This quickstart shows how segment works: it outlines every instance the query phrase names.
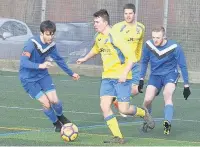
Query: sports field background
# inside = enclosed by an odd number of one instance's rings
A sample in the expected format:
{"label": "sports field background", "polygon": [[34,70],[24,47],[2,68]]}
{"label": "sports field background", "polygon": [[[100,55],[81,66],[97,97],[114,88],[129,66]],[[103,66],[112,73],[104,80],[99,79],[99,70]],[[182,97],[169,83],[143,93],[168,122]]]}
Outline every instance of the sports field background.
{"label": "sports field background", "polygon": [[[80,81],[74,82],[67,76],[61,74],[60,70],[54,69],[50,72],[58,74],[52,76],[56,85],[59,98],[63,101],[65,115],[71,119],[80,129],[80,133],[78,139],[72,143],[65,143],[58,133],[54,133],[52,124],[46,118],[41,110],[40,104],[30,98],[23,90],[18,79],[18,73],[4,72],[5,70],[14,71],[18,71],[19,65],[19,54],[15,55],[9,49],[5,56],[11,55],[14,60],[7,60],[6,58],[0,59],[0,131],[0,146],[6,145],[32,146],[49,145],[53,146],[60,145],[99,145],[103,146],[102,141],[111,137],[109,131],[105,125],[99,106],[99,92],[101,67],[95,64],[76,66],[78,65],[69,65],[73,70],[82,75],[87,75],[91,77],[82,76]],[[55,22],[64,22],[62,23],[72,22],[91,23],[93,20],[92,14],[99,9],[104,8],[108,10],[111,20],[111,25],[124,19],[122,6],[127,3],[135,3],[138,15],[137,19],[146,26],[145,40],[150,38],[151,34],[151,29],[156,25],[162,25],[166,27],[168,38],[176,40],[182,46],[186,56],[189,71],[190,81],[196,83],[200,83],[200,52],[199,48],[200,44],[200,16],[200,0],[154,0],[150,1],[146,0],[19,0],[0,0],[0,17],[13,18],[25,22],[34,34],[39,33],[39,26],[42,20],[50,19]],[[200,104],[199,95],[200,84],[191,84],[191,95],[186,102],[182,96],[183,84],[179,83],[174,97],[175,113],[170,136],[163,135],[162,119],[163,117],[163,100],[162,93],[158,96],[153,104],[153,116],[156,121],[156,127],[152,132],[145,134],[140,132],[140,127],[143,119],[138,118],[124,118],[118,117],[122,131],[127,141],[126,145],[141,145],[192,146],[200,146],[200,135],[199,137],[200,127],[199,106]],[[139,106],[142,105],[144,94],[140,94],[130,102]],[[88,30],[93,36],[94,29]],[[3,55],[0,50],[1,57]]]}
{"label": "sports field background", "polygon": [[[0,125],[0,145],[17,145],[21,146],[23,145],[28,146],[33,145],[37,146],[44,145],[91,145],[104,145],[103,140],[111,138],[110,132],[107,128],[102,117],[99,105],[99,95],[98,97],[100,83],[100,79],[82,76],[80,81],[73,81],[67,76],[57,76],[53,75],[53,79],[57,89],[58,96],[62,100],[64,107],[64,114],[76,124],[79,128],[79,137],[75,142],[67,143],[62,140],[59,133],[55,133],[52,125],[41,110],[40,104],[36,101],[31,99],[23,90],[18,79],[17,74],[5,72],[1,72],[0,81],[0,92],[1,96],[0,113],[1,118]],[[195,84],[191,85],[192,94],[186,102],[182,95],[182,83],[179,83],[174,97],[175,114],[172,124],[172,130],[170,136],[165,136],[163,133],[162,121],[163,115],[163,100],[162,95],[157,97],[153,104],[153,116],[156,121],[156,125],[155,129],[148,133],[141,133],[140,129],[143,120],[139,118],[123,118],[119,116],[118,117],[122,131],[126,139],[126,145],[165,145],[169,146],[174,145],[179,146],[200,145],[200,138],[199,134],[200,130],[199,107],[200,100],[199,99],[199,85]],[[142,104],[144,95],[142,94],[133,99],[131,102],[139,106]]]}
{"label": "sports field background", "polygon": [[[200,63],[200,53],[199,49],[200,43],[200,16],[199,18],[200,10],[200,0],[150,0],[152,1],[146,0],[19,0],[0,0],[0,17],[12,18],[20,20],[26,23],[33,33],[34,34],[39,33],[39,26],[41,21],[49,19],[55,22],[67,23],[68,22],[89,23],[93,22],[93,13],[102,8],[107,9],[110,15],[111,25],[123,20],[123,6],[127,3],[131,3],[136,4],[137,20],[143,23],[146,27],[145,36],[145,40],[150,39],[151,37],[151,32],[152,28],[156,25],[163,25],[166,29],[167,33],[166,38],[176,40],[182,46],[184,51],[187,58],[187,62],[188,68],[190,72],[190,81],[195,82],[200,82]],[[94,33],[93,26],[87,33],[89,34],[82,33],[86,31],[80,31],[81,36],[85,39],[93,37]],[[5,56],[9,55],[13,57],[13,53],[7,53]],[[19,59],[19,54],[17,54],[14,59]],[[97,73],[91,71],[94,76]],[[2,55],[0,49],[0,53],[2,57]],[[0,69],[4,69],[2,66]],[[88,34],[92,36],[89,37]],[[94,66],[96,63],[94,61]],[[66,45],[66,49],[68,48]]]}

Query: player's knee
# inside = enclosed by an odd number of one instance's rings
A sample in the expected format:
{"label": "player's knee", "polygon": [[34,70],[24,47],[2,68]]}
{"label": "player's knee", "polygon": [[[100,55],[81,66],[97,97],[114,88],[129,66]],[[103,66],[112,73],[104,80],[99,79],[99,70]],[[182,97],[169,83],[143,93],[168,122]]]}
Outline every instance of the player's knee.
{"label": "player's knee", "polygon": [[118,108],[119,112],[123,114],[128,114],[129,104],[130,103],[119,103]]}
{"label": "player's knee", "polygon": [[144,103],[143,101],[143,106],[147,106],[151,104],[152,103],[152,99],[150,98],[145,98]]}
{"label": "player's knee", "polygon": [[172,95],[174,94],[170,91],[163,91],[163,94],[165,102],[169,102],[168,101],[170,102],[172,99]]}
{"label": "player's knee", "polygon": [[41,104],[43,105],[43,107],[47,109],[49,109],[51,106],[50,102],[45,102]]}
{"label": "player's knee", "polygon": [[165,101],[165,105],[172,104],[173,104],[172,99],[172,94],[173,96],[172,92],[168,91],[163,91],[164,101]]}
{"label": "player's knee", "polygon": [[109,105],[105,105],[102,103],[100,103],[100,105],[102,112],[106,112],[109,111],[110,107]]}
{"label": "player's knee", "polygon": [[47,97],[43,97],[39,99],[38,99],[40,103],[41,103],[44,108],[49,109],[51,106],[51,104]]}
{"label": "player's knee", "polygon": [[48,93],[47,92],[47,96],[50,102],[50,103],[55,104],[59,102],[59,100],[55,91],[53,91]]}
{"label": "player's knee", "polygon": [[164,97],[165,106],[166,105],[173,105],[172,97]]}
{"label": "player's knee", "polygon": [[111,108],[107,106],[102,106],[101,104],[101,109],[103,114],[108,114],[110,112]]}
{"label": "player's knee", "polygon": [[128,110],[129,109],[120,107],[119,110],[120,113],[124,114],[128,114]]}
{"label": "player's knee", "polygon": [[111,107],[110,109],[111,105],[111,102],[108,101],[104,99],[101,99],[100,103],[100,107],[103,113],[107,113],[106,112],[110,111]]}
{"label": "player's knee", "polygon": [[60,101],[58,99],[54,99],[49,102],[52,104],[56,104]]}

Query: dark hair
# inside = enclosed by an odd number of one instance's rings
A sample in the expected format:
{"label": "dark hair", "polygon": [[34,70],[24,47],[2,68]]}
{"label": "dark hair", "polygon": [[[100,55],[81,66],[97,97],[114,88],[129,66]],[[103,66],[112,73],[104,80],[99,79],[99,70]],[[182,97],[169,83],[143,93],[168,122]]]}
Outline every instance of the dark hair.
{"label": "dark hair", "polygon": [[110,23],[109,15],[106,9],[100,9],[100,10],[94,13],[93,16],[95,17],[99,17],[103,18],[103,20],[108,22],[109,25]]}
{"label": "dark hair", "polygon": [[135,14],[136,9],[134,4],[129,3],[125,5],[123,9],[123,10],[128,9],[132,9]]}
{"label": "dark hair", "polygon": [[45,31],[49,31],[51,33],[49,34],[54,34],[56,30],[56,26],[55,23],[49,20],[45,20],[47,21],[43,21],[40,26],[40,30],[43,34]]}

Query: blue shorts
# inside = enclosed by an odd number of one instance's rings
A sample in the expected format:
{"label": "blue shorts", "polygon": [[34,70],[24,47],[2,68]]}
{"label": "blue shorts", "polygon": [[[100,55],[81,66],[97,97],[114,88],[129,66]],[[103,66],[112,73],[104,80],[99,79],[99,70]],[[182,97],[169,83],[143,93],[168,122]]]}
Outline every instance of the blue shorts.
{"label": "blue shorts", "polygon": [[132,70],[132,77],[131,84],[134,85],[139,85],[140,75],[140,64],[139,63],[135,63],[133,66],[131,72]]}
{"label": "blue shorts", "polygon": [[128,102],[130,101],[131,91],[131,81],[129,80],[125,81],[127,82],[119,83],[117,79],[102,79],[100,90],[100,97],[105,96],[111,96],[116,97],[119,102]]}
{"label": "blue shorts", "polygon": [[39,99],[41,96],[50,91],[55,90],[55,87],[50,76],[48,75],[37,81],[28,83],[24,85],[23,86],[23,87],[27,93],[28,93],[31,98],[35,99]]}
{"label": "blue shorts", "polygon": [[172,73],[168,73],[167,75],[150,75],[148,83],[148,85],[152,85],[156,87],[158,90],[159,93],[162,88],[164,86],[168,83],[175,83],[175,84],[177,83],[180,76],[181,75],[177,72],[170,72]]}

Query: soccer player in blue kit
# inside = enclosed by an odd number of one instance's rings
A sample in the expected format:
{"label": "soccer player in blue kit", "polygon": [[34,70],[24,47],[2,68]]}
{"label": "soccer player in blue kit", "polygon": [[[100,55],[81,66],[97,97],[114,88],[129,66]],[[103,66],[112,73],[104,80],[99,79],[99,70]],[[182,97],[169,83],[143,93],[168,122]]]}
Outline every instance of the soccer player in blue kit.
{"label": "soccer player in blue kit", "polygon": [[55,127],[55,132],[60,132],[62,125],[71,122],[63,114],[62,102],[58,98],[52,79],[48,72],[48,68],[53,66],[51,62],[46,60],[50,56],[58,65],[58,66],[75,80],[77,80],[80,78],[78,74],[73,72],[69,69],[64,60],[59,54],[57,50],[55,42],[53,40],[56,31],[56,27],[55,23],[49,20],[41,22],[40,29],[40,35],[32,37],[26,42],[21,55],[20,60],[20,65],[19,74],[21,83],[23,87],[30,97],[34,99],[39,101],[42,105],[44,114],[49,118]]}
{"label": "soccer player in blue kit", "polygon": [[[177,81],[179,77],[178,66],[179,65],[182,75],[184,82],[184,87],[183,94],[186,101],[191,93],[190,91],[188,78],[188,74],[185,57],[182,49],[180,45],[178,45],[175,41],[171,40],[167,40],[165,37],[165,29],[162,27],[158,27],[152,30],[152,40],[148,40],[145,44],[143,49],[143,53],[141,61],[141,78],[139,84],[139,88],[142,89],[144,84],[144,77],[145,77],[148,64],[150,61],[150,68],[151,66],[150,74],[143,104],[148,110],[151,115],[151,104],[155,97],[160,91],[163,86],[163,93],[165,105],[164,108],[164,124],[163,122],[164,130],[164,134],[169,134],[170,132],[174,109],[173,104],[172,97],[175,90]],[[144,121],[143,127],[143,131],[147,133],[147,127]]]}

